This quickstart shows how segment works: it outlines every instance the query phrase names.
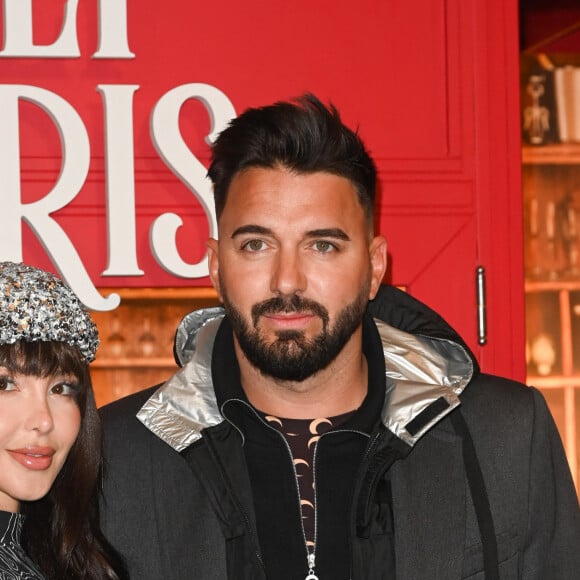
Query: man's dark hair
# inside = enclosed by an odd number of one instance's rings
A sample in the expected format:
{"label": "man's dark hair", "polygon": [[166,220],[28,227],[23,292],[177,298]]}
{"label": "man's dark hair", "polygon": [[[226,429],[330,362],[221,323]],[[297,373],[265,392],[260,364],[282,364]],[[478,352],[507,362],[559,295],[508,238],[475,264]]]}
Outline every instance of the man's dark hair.
{"label": "man's dark hair", "polygon": [[259,108],[250,108],[231,121],[227,128],[219,135],[213,147],[211,164],[207,173],[213,183],[216,214],[218,219],[224,208],[232,178],[241,171],[252,167],[269,168],[284,167],[297,173],[325,172],[346,178],[354,184],[367,219],[372,227],[376,185],[376,169],[374,163],[357,133],[344,125],[337,110],[332,104],[328,108],[313,94],[306,94],[290,102],[280,102]]}

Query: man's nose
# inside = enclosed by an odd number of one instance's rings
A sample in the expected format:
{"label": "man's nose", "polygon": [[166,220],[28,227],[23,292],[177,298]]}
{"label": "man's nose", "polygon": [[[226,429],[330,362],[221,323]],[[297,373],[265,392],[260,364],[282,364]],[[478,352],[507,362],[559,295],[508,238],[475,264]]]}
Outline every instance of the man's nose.
{"label": "man's nose", "polygon": [[271,285],[271,291],[276,294],[281,295],[291,295],[304,292],[306,289],[307,281],[302,262],[297,252],[292,250],[285,250],[279,252],[276,258],[272,274]]}

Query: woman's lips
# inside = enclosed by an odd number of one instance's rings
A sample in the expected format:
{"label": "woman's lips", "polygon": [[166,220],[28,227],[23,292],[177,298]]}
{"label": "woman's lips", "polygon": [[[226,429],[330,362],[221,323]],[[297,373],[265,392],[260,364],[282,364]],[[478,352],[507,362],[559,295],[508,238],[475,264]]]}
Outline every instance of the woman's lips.
{"label": "woman's lips", "polygon": [[25,467],[31,470],[46,470],[51,466],[53,456],[55,453],[55,449],[48,447],[32,447],[28,448],[7,450],[10,455],[18,462]]}

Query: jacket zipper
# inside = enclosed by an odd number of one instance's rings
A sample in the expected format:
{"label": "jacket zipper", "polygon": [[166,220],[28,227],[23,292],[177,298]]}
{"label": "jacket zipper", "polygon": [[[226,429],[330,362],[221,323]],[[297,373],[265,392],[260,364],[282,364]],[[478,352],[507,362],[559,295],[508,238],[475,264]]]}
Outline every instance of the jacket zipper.
{"label": "jacket zipper", "polygon": [[[318,540],[318,501],[316,479],[317,481],[316,472],[318,446],[322,438],[331,434],[340,433],[354,433],[363,435],[369,438],[369,435],[361,431],[350,429],[339,429],[337,430],[321,434],[316,442],[313,457],[313,481],[315,494],[314,501],[314,548],[312,552],[309,552],[306,542],[306,538],[303,526],[302,526],[307,554],[308,569],[308,573],[304,580],[319,580],[319,579],[315,572],[316,547]],[[286,444],[291,457],[292,457],[291,451],[285,438],[282,436]],[[298,479],[295,471],[296,484],[299,492]]]}
{"label": "jacket zipper", "polygon": [[[318,498],[316,480],[316,474],[317,456],[318,444],[321,438],[325,434],[322,434],[315,443],[313,457],[312,474],[312,478],[314,489],[314,544],[312,552],[309,552],[307,543],[306,542],[306,537],[303,526],[304,537],[307,554],[308,573],[305,580],[319,580],[317,575],[315,574],[316,556],[316,549],[318,538]],[[296,474],[296,482],[298,486],[298,479]]]}
{"label": "jacket zipper", "polygon": [[[315,493],[314,502],[314,547],[312,552],[309,551],[304,526],[302,522],[302,509],[300,503],[298,502],[301,529],[307,558],[307,562],[308,572],[304,580],[319,580],[319,577],[315,574],[316,558],[316,546],[318,538],[318,508],[316,478],[316,460],[319,441],[326,435],[330,433],[342,433],[346,432],[359,434],[369,437],[367,433],[352,429],[338,430],[327,433],[323,433],[316,442],[313,457],[313,481]],[[237,399],[230,399],[230,401],[235,401],[243,404],[251,410],[265,427],[276,433],[282,440],[288,453],[294,476],[294,481],[298,500],[300,498],[300,489],[293,455],[289,443],[282,433],[265,422],[255,410],[243,400]],[[363,461],[367,457],[371,449],[380,437],[380,433],[374,437],[364,456]],[[222,413],[228,422],[239,432],[239,430],[226,416],[222,409]],[[258,558],[263,563],[261,556],[258,551]]]}
{"label": "jacket zipper", "polygon": [[[318,509],[316,498],[316,473],[315,469],[317,448],[319,439],[315,445],[313,467],[313,480],[315,492],[314,511],[314,547],[312,552],[309,551],[307,541],[304,525],[302,521],[302,508],[298,500],[298,511],[306,555],[308,572],[304,580],[320,580],[315,573],[316,546],[318,525]],[[300,489],[293,455],[289,443],[283,434],[263,421],[261,417],[256,413],[252,407],[249,407],[266,427],[276,433],[283,443],[288,453],[293,473],[296,492],[296,496],[300,501]]]}
{"label": "jacket zipper", "polygon": [[[314,546],[312,552],[309,551],[307,541],[304,525],[302,521],[302,508],[299,501],[298,504],[300,522],[307,559],[308,573],[304,580],[319,580],[315,573],[315,566],[318,519],[318,508],[316,498],[315,458],[313,464],[313,480],[315,492],[314,511]],[[293,455],[288,442],[282,433],[268,425],[267,427],[277,433],[284,443],[290,459],[293,471],[296,490],[298,500],[300,500],[300,489]],[[314,459],[316,456],[318,440],[315,445]]]}
{"label": "jacket zipper", "polygon": [[[318,504],[316,479],[316,470],[318,446],[322,438],[330,434],[341,433],[356,433],[369,437],[369,435],[361,431],[350,429],[340,429],[322,434],[316,442],[313,457],[313,481],[315,493],[314,502],[314,548],[312,552],[309,552],[306,542],[306,537],[303,525],[302,528],[307,553],[308,573],[304,580],[319,580],[319,578],[315,573],[316,546],[318,541]],[[293,463],[293,457],[289,445],[283,435],[274,429],[281,436],[285,443]],[[294,468],[295,479],[297,488],[299,495],[299,487],[297,475]]]}
{"label": "jacket zipper", "polygon": [[314,574],[315,562],[315,553],[313,552],[308,554],[308,563],[309,569],[308,574],[305,579],[306,580],[320,580],[317,578],[319,577]]}

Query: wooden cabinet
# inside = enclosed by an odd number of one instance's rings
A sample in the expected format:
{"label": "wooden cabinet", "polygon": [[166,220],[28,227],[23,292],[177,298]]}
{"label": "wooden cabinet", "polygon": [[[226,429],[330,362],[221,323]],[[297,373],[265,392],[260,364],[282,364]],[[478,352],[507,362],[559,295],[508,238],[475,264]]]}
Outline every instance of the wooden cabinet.
{"label": "wooden cabinet", "polygon": [[112,312],[93,312],[92,315],[98,325],[100,342],[95,361],[91,364],[91,372],[97,403],[100,406],[144,388],[165,381],[178,369],[173,356],[173,345],[175,331],[183,316],[193,310],[219,304],[214,288],[170,288],[148,289],[127,288],[114,290],[122,296],[121,306]]}
{"label": "wooden cabinet", "polygon": [[580,144],[556,144],[536,147],[523,147],[523,179],[526,281],[526,340],[527,382],[543,391],[563,437],[569,462],[576,482],[580,480],[579,466],[580,414]]}

